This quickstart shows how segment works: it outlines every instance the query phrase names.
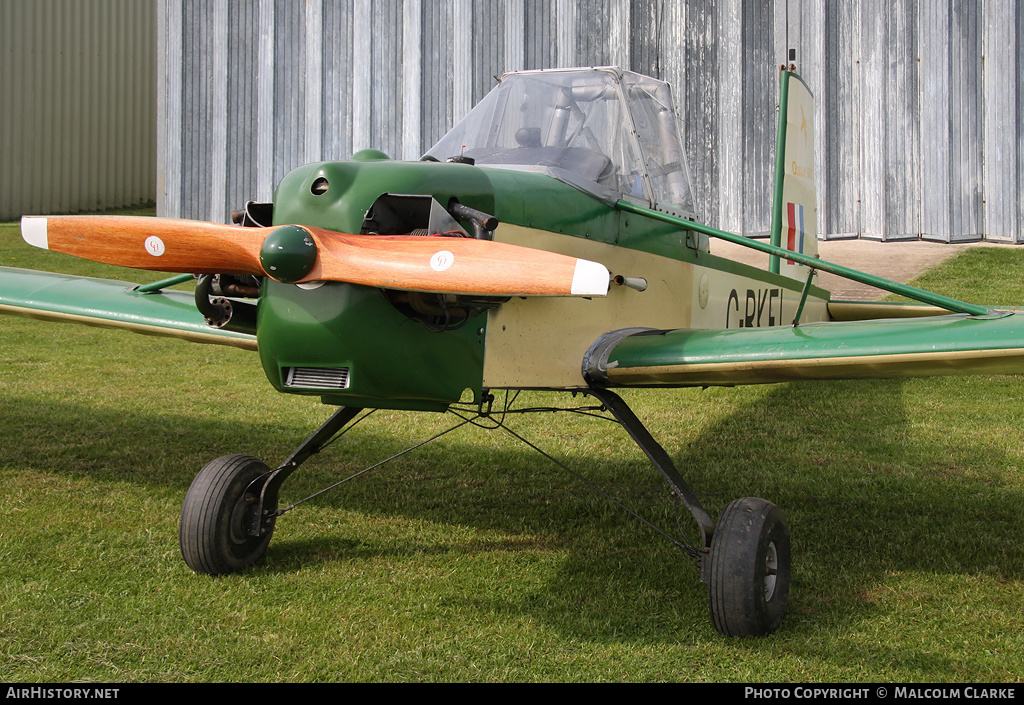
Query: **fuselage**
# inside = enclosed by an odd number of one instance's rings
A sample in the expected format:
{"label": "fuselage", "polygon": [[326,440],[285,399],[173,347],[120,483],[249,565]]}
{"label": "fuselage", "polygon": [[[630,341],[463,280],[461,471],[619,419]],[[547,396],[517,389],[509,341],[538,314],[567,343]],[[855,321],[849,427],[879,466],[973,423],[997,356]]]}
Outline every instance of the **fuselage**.
{"label": "fuselage", "polygon": [[[321,396],[326,403],[355,406],[442,410],[456,401],[480,400],[485,389],[515,388],[574,389],[588,386],[581,370],[584,354],[602,335],[622,329],[715,329],[790,325],[800,301],[803,282],[714,256],[696,234],[628,212],[545,174],[456,163],[390,161],[371,151],[348,162],[329,162],[302,166],[283,178],[275,196],[274,224],[296,223],[345,232],[365,232],[372,207],[383,194],[427,195],[446,208],[454,201],[497,217],[500,222],[493,234],[494,240],[562,253],[602,263],[615,275],[645,280],[646,290],[614,285],[606,298],[546,297],[514,298],[467,317],[460,325],[436,329],[412,318],[382,290],[331,281],[310,288],[266,280],[260,299],[257,335],[262,364],[272,384],[281,391]],[[800,320],[825,320],[827,293],[813,286]]]}

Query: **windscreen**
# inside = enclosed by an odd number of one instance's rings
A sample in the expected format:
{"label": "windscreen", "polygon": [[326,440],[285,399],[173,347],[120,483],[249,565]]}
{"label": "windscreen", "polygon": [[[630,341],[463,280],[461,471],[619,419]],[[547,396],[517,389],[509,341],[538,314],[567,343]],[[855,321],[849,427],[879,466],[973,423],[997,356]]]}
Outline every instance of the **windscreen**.
{"label": "windscreen", "polygon": [[587,183],[589,189],[602,195],[643,187],[638,181],[640,163],[635,150],[622,133],[625,110],[614,74],[600,71],[579,71],[575,72],[513,74],[506,77],[462,121],[428,152],[429,156],[442,160],[458,155],[472,157],[479,165],[536,168],[556,176],[575,175],[572,181]]}
{"label": "windscreen", "polygon": [[689,177],[683,152],[670,90],[668,84],[638,74],[626,72],[623,76],[623,86],[650,185],[652,201],[664,207],[672,207],[685,212],[692,211],[692,202]]}
{"label": "windscreen", "polygon": [[440,161],[456,156],[471,157],[479,165],[541,171],[601,198],[612,199],[627,196],[689,212],[693,205],[668,84],[636,74],[609,69],[526,72],[506,75],[498,86],[426,154]]}

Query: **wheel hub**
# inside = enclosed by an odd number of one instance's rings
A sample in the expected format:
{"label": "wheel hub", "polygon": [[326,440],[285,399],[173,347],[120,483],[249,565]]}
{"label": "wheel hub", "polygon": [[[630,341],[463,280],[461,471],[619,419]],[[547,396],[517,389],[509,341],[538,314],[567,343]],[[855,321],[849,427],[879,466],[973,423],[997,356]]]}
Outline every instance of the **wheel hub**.
{"label": "wheel hub", "polygon": [[241,545],[250,539],[246,531],[247,513],[252,503],[252,498],[247,492],[237,501],[233,509],[229,526],[229,535],[232,542],[237,545]]}
{"label": "wheel hub", "polygon": [[773,541],[768,544],[766,553],[765,564],[765,576],[764,580],[765,600],[770,601],[775,591],[779,563],[777,548]]}

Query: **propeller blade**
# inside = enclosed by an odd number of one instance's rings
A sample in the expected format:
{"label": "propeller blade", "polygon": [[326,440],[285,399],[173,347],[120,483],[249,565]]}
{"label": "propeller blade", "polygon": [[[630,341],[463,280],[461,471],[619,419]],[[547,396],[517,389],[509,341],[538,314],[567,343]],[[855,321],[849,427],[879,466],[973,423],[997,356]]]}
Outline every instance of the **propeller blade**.
{"label": "propeller blade", "polygon": [[340,281],[390,289],[485,296],[606,296],[611,275],[602,264],[541,250],[489,241],[455,237],[390,236],[346,234],[308,226],[284,225],[271,228],[252,228],[185,220],[124,216],[23,216],[22,235],[29,244],[95,261],[134,268],[173,272],[266,275],[283,282]]}
{"label": "propeller blade", "polygon": [[20,222],[24,240],[34,246],[94,261],[138,269],[199,274],[208,273],[264,275],[259,259],[259,252],[265,233],[255,235],[247,228],[194,221],[134,216],[24,216]]}
{"label": "propeller blade", "polygon": [[385,288],[442,293],[457,293],[487,296],[606,296],[611,276],[602,264],[537,249],[496,242],[457,237],[377,236],[348,235],[311,228],[305,228],[312,233],[319,250],[319,258],[309,274],[300,281],[339,280]]}

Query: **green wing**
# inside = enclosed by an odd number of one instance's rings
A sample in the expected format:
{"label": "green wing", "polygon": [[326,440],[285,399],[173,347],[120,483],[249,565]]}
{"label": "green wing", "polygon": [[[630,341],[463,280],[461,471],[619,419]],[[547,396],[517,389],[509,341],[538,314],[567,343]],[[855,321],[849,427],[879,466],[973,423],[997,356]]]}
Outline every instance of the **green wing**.
{"label": "green wing", "polygon": [[0,267],[0,313],[23,315],[42,319],[126,329],[141,333],[181,338],[194,342],[226,345],[253,350],[257,349],[255,336],[210,327],[196,308],[192,294],[178,291],[162,290],[151,293],[141,293],[133,290],[134,284],[120,281],[72,276],[5,267]]}
{"label": "green wing", "polygon": [[958,314],[921,318],[816,323],[785,327],[718,330],[623,331],[621,335],[610,334],[593,346],[583,367],[591,383],[613,386],[699,386],[753,384],[805,380],[908,377],[981,373],[1015,374],[1024,372],[1024,313],[999,312],[987,317]]}

